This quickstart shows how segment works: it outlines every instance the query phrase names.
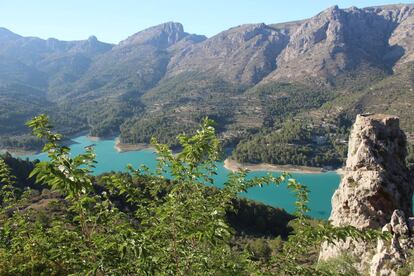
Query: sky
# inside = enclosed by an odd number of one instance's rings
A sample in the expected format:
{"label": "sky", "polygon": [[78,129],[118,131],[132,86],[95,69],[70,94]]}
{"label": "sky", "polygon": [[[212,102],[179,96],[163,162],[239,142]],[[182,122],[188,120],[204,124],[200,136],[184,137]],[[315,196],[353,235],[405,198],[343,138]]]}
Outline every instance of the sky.
{"label": "sky", "polygon": [[191,33],[202,34],[210,37],[222,31],[235,26],[248,23],[262,23],[270,24],[298,20],[311,17],[323,10],[336,4],[341,8],[347,8],[352,6],[361,7],[400,3],[414,3],[414,1],[403,1],[395,2],[379,0],[345,0],[341,1],[317,0],[180,0],[0,0],[0,27],[4,27],[20,35],[47,38],[52,37],[62,40],[78,40],[85,39],[92,35],[105,42],[116,43],[141,30],[164,22],[173,21],[183,23],[185,31]]}

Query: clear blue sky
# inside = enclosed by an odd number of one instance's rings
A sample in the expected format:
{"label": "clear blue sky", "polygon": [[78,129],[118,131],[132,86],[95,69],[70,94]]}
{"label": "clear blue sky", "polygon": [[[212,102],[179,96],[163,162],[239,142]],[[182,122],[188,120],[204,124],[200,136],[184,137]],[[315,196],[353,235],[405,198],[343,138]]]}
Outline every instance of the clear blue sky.
{"label": "clear blue sky", "polygon": [[346,0],[340,1],[318,0],[203,0],[0,0],[0,26],[25,36],[35,36],[43,38],[53,37],[64,40],[74,40],[85,39],[91,35],[95,35],[102,41],[116,43],[130,35],[146,28],[163,22],[174,21],[182,23],[187,32],[211,36],[231,27],[246,23],[276,23],[302,19],[310,17],[331,6],[336,5],[342,8],[353,6],[362,7],[395,3],[413,3],[413,1],[405,1],[393,2],[381,0]]}

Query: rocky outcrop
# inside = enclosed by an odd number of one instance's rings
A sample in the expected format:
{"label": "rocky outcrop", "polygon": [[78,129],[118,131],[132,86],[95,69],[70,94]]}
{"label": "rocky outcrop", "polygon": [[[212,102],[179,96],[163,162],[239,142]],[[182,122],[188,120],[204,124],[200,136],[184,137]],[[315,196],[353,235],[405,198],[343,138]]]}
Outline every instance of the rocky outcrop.
{"label": "rocky outcrop", "polygon": [[382,230],[384,232],[388,232],[393,236],[389,245],[384,240],[378,240],[376,252],[371,261],[370,270],[370,275],[395,275],[395,271],[398,267],[402,266],[409,256],[409,252],[414,248],[414,240],[411,235],[413,230],[413,219],[406,220],[404,213],[400,210],[395,210],[389,223],[384,226]]}
{"label": "rocky outcrop", "polygon": [[332,212],[330,218],[331,223],[335,226],[346,226],[350,225],[360,229],[382,229],[393,233],[393,239],[390,246],[386,246],[384,242],[380,241],[377,247],[373,244],[349,239],[345,242],[340,242],[334,245],[323,244],[320,256],[321,261],[344,254],[351,254],[360,260],[358,268],[362,270],[369,268],[376,273],[381,271],[385,273],[384,267],[390,268],[399,264],[405,259],[407,250],[412,247],[410,240],[411,231],[405,218],[412,216],[412,199],[414,187],[414,183],[406,164],[406,138],[399,126],[399,118],[394,116],[375,114],[357,115],[356,120],[351,132],[348,150],[348,157],[342,180],[332,199]]}
{"label": "rocky outcrop", "polygon": [[[158,48],[166,48],[173,45],[183,39],[189,36],[193,36],[188,33],[184,32],[184,28],[181,23],[173,22],[168,22],[159,25],[148,28],[135,34],[120,42],[116,47],[116,48],[134,45],[151,45]],[[201,40],[206,39],[204,36],[198,36]]]}
{"label": "rocky outcrop", "polygon": [[414,186],[405,162],[406,154],[406,136],[399,127],[399,118],[392,116],[371,114],[373,115],[358,115],[350,135],[345,173],[338,189],[333,196],[332,203],[333,208],[330,219],[335,226],[351,225],[360,229],[369,228],[380,228],[389,222],[394,210],[400,209],[408,216],[412,216],[412,198]]}
{"label": "rocky outcrop", "polygon": [[220,33],[201,43],[196,44],[176,54],[171,61],[168,70],[169,77],[185,72],[194,71],[212,74],[231,82],[240,82],[244,84],[255,84],[264,78],[268,74],[276,68],[276,59],[279,54],[284,48],[288,42],[288,36],[284,30],[275,29],[262,23],[260,24],[248,24],[239,26]]}

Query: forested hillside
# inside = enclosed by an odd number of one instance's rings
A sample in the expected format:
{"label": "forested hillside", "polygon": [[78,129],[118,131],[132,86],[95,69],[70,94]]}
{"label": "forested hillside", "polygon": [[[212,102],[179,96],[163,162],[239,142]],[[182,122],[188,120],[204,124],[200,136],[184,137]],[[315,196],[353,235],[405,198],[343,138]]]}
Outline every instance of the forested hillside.
{"label": "forested hillside", "polygon": [[[39,143],[34,142],[23,122],[40,113],[47,113],[60,132],[69,136],[84,131],[96,136],[119,135],[123,143],[149,143],[152,136],[174,147],[178,146],[173,137],[182,132],[193,133],[201,118],[207,116],[215,120],[220,138],[226,146],[236,147],[233,157],[240,161],[319,166],[339,166],[344,161],[347,132],[356,114],[372,111],[399,115],[404,129],[411,138],[414,118],[410,112],[414,85],[413,69],[414,55],[413,37],[414,5],[390,5],[380,7],[339,9],[336,5],[306,20],[276,24],[248,24],[235,27],[211,37],[186,33],[180,23],[168,22],[139,32],[115,45],[100,42],[94,36],[82,41],[63,41],[20,36],[5,29],[0,29],[0,80],[0,148],[39,148]],[[279,132],[284,133],[284,126],[292,121],[301,125],[300,136],[303,140],[281,138]],[[280,149],[287,146],[290,153],[281,158]]]}

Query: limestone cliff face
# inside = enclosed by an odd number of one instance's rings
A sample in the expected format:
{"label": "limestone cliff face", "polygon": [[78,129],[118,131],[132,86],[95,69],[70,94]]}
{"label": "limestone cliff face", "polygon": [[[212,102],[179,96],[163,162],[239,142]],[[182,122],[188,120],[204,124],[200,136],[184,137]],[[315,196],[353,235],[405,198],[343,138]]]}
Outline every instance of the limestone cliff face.
{"label": "limestone cliff face", "polygon": [[347,161],[342,180],[332,199],[332,212],[330,218],[331,223],[335,226],[345,226],[350,225],[360,229],[373,228],[391,232],[393,239],[390,246],[382,242],[377,245],[349,239],[345,242],[340,242],[335,245],[323,244],[319,259],[324,260],[344,254],[351,254],[359,259],[359,264],[357,268],[363,271],[370,269],[372,275],[389,275],[393,273],[392,267],[403,263],[407,252],[413,245],[411,237],[412,230],[411,219],[405,219],[412,216],[412,200],[414,185],[411,173],[406,165],[406,138],[399,126],[399,118],[394,116],[375,114],[358,115],[350,135]]}

